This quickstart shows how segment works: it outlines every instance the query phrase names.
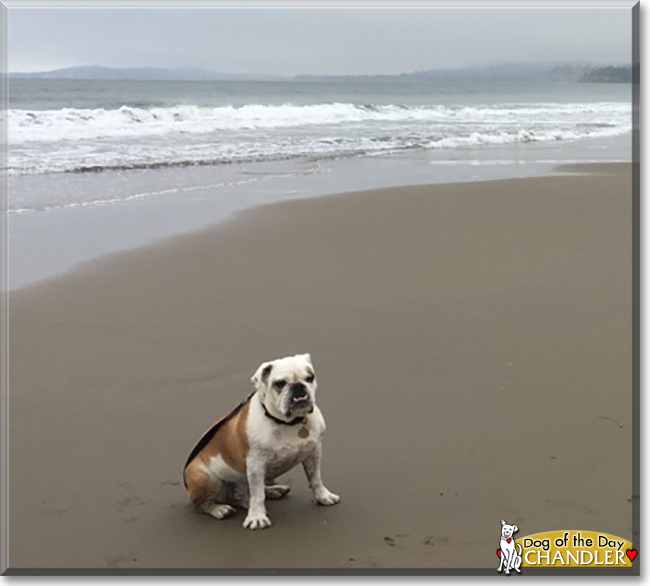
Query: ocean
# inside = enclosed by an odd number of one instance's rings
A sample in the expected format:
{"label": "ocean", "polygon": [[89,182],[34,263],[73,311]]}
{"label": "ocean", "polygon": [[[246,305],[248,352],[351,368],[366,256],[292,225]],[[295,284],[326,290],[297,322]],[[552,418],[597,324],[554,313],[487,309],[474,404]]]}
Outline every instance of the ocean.
{"label": "ocean", "polygon": [[206,166],[294,159],[316,160],[425,151],[447,151],[452,156],[461,148],[536,142],[574,141],[582,139],[620,136],[631,131],[631,97],[629,85],[607,84],[450,83],[446,85],[427,83],[402,83],[194,82],[150,82],[44,81],[12,80],[10,84],[9,143],[9,175],[94,172],[179,166]]}
{"label": "ocean", "polygon": [[[8,122],[8,209],[13,250],[17,259],[9,278],[20,285],[56,271],[63,261],[48,259],[55,252],[38,250],[52,232],[59,259],[87,260],[108,252],[135,246],[219,220],[247,207],[294,197],[307,197],[357,189],[407,184],[474,180],[542,174],[561,162],[631,160],[631,85],[603,84],[460,81],[432,83],[366,82],[177,82],[10,80]],[[158,221],[136,222],[139,213],[148,218],[159,213]],[[56,212],[67,211],[78,211],[64,216]]]}

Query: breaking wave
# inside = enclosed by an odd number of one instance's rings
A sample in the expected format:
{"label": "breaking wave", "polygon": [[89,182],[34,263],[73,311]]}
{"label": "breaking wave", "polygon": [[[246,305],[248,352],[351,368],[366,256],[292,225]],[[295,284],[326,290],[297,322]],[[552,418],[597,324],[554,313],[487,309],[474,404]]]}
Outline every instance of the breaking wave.
{"label": "breaking wave", "polygon": [[623,134],[631,130],[631,110],[629,104],[617,102],[591,103],[544,103],[473,106],[328,103],[309,105],[276,105],[250,104],[242,106],[201,107],[192,105],[179,105],[172,107],[145,107],[123,106],[117,109],[8,110],[9,174],[100,171],[108,169],[138,169],[170,166],[213,165],[234,162],[310,157],[352,156],[424,149],[449,149],[511,143],[566,140]]}

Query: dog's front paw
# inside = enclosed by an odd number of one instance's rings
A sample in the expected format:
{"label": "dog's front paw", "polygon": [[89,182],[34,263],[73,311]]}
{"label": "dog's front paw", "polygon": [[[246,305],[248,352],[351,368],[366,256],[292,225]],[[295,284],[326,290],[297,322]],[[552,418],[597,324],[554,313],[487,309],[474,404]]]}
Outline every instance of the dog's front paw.
{"label": "dog's front paw", "polygon": [[330,492],[327,490],[325,490],[315,495],[316,502],[320,505],[325,506],[329,506],[334,505],[340,502],[340,496]]}
{"label": "dog's front paw", "polygon": [[243,523],[243,527],[248,529],[255,530],[264,529],[271,526],[272,523],[266,514],[251,514],[249,513],[245,519]]}

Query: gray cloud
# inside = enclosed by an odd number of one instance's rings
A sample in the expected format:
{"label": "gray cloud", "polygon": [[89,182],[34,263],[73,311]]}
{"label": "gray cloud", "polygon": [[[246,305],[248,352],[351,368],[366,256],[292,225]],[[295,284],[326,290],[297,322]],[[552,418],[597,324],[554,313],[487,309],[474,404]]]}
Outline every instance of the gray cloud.
{"label": "gray cloud", "polygon": [[35,10],[11,9],[9,13],[8,39],[10,71],[45,70],[74,65],[91,64],[118,67],[198,67],[224,72],[291,74],[302,73],[389,73],[510,61],[572,61],[581,60],[609,63],[623,63],[631,61],[631,29],[632,13],[630,9],[520,9],[331,9],[325,10],[271,9],[101,9]]}

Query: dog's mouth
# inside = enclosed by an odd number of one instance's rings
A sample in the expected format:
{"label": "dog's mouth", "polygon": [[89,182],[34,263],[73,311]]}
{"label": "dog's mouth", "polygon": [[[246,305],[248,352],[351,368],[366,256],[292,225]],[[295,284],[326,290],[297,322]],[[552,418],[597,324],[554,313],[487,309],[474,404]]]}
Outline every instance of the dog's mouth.
{"label": "dog's mouth", "polygon": [[306,412],[312,410],[312,404],[311,399],[307,396],[302,396],[298,397],[294,397],[290,399],[287,411],[287,415],[293,415],[299,412]]}

